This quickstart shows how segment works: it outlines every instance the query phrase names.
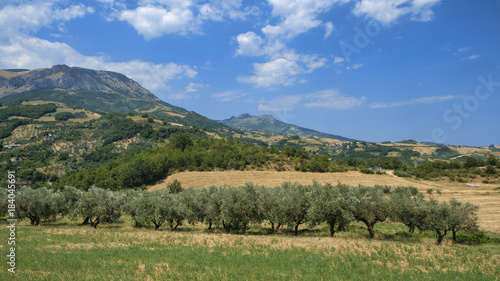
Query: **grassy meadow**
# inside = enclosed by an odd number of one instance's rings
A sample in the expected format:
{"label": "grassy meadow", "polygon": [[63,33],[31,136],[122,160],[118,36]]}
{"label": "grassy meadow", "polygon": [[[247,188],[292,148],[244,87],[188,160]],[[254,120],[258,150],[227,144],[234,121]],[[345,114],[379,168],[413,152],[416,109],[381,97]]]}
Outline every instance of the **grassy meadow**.
{"label": "grassy meadow", "polygon": [[[345,232],[338,233],[332,238],[328,236],[328,226],[322,225],[309,230],[302,226],[299,236],[292,236],[291,231],[285,228],[279,233],[271,235],[265,225],[251,227],[246,235],[234,234],[225,234],[218,230],[206,231],[206,225],[183,225],[176,231],[169,231],[162,228],[155,232],[152,227],[134,228],[132,220],[126,216],[121,218],[120,223],[102,224],[96,229],[78,225],[79,221],[63,218],[53,222],[42,222],[42,226],[32,227],[27,221],[19,222],[16,232],[16,274],[8,273],[6,262],[1,263],[0,280],[247,280],[492,280],[500,280],[500,245],[487,244],[470,246],[452,243],[448,238],[441,246],[437,246],[431,233],[408,235],[406,226],[388,223],[383,223],[375,225],[376,239],[368,239],[366,231],[357,222]],[[0,228],[2,255],[6,261],[8,228]]]}

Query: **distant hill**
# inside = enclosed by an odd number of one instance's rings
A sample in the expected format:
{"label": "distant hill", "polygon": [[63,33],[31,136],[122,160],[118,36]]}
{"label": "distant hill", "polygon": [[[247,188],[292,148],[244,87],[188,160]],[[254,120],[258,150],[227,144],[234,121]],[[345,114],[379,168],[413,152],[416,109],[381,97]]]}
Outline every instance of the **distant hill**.
{"label": "distant hill", "polygon": [[172,123],[184,124],[194,126],[222,134],[232,129],[216,121],[207,118],[194,112],[164,102],[135,81],[121,74],[115,72],[94,70],[63,65],[57,65],[49,68],[30,70],[0,70],[0,102],[8,104],[18,100],[29,101],[41,100],[59,102],[71,106],[101,113],[117,112],[126,113],[130,112],[145,113]]}
{"label": "distant hill", "polygon": [[325,138],[336,139],[344,141],[351,141],[352,139],[341,136],[325,133],[310,129],[305,128],[291,124],[285,123],[276,119],[273,115],[263,115],[255,116],[248,114],[242,114],[220,121],[224,124],[248,131],[263,131],[283,135],[294,135],[302,137],[319,138]]}

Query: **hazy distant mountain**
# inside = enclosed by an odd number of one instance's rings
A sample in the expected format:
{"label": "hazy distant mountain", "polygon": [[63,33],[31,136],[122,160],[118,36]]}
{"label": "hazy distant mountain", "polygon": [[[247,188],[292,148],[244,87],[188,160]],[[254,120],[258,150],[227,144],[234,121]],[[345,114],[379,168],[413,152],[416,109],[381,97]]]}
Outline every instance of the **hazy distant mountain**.
{"label": "hazy distant mountain", "polygon": [[282,122],[278,120],[272,115],[263,115],[255,116],[248,114],[242,114],[220,121],[224,124],[245,130],[254,131],[264,131],[284,135],[296,135],[302,137],[309,137],[328,138],[346,141],[353,140],[348,138],[336,135],[321,132]]}

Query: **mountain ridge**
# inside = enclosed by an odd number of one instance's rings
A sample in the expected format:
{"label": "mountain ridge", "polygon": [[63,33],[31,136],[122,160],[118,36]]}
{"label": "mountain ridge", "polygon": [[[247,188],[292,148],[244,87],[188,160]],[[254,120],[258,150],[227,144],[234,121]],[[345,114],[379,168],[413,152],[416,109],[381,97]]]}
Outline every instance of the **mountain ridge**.
{"label": "mountain ridge", "polygon": [[352,141],[353,139],[337,135],[325,133],[295,125],[283,122],[277,119],[272,115],[260,115],[256,116],[246,113],[245,113],[220,121],[223,124],[235,127],[239,129],[250,131],[262,131],[285,135],[296,135],[300,137],[310,137],[325,138],[336,139],[344,141]]}
{"label": "mountain ridge", "polygon": [[36,69],[28,71],[17,72],[10,70],[3,71],[14,75],[9,78],[4,76],[4,80],[0,85],[0,97],[8,96],[14,94],[29,91],[33,91],[52,88],[55,89],[63,89],[70,90],[83,89],[93,91],[98,91],[108,93],[120,93],[127,91],[137,98],[154,101],[160,101],[160,99],[144,88],[138,83],[122,74],[110,71],[94,70],[77,67],[70,67],[66,65],[56,65],[50,68]]}
{"label": "mountain ridge", "polygon": [[137,114],[147,114],[171,123],[184,124],[190,126],[196,126],[223,135],[232,129],[216,121],[212,120],[193,111],[189,111],[181,107],[175,106],[161,100],[137,82],[120,73],[76,67],[70,67],[66,65],[56,65],[49,68],[45,68],[29,70],[0,70],[0,102],[9,104],[18,100],[28,101],[43,100],[56,102],[100,113],[120,112],[125,113],[133,112]]}

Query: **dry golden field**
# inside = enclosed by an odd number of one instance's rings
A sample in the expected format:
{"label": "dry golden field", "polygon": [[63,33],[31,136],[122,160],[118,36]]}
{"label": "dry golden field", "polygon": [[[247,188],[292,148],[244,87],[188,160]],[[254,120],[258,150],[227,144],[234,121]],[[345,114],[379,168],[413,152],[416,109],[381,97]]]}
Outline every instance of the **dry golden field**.
{"label": "dry golden field", "polygon": [[[248,182],[260,185],[273,187],[281,185],[284,182],[297,182],[303,184],[311,184],[313,180],[323,183],[327,183],[336,184],[340,183],[354,186],[361,185],[372,186],[376,185],[399,186],[412,186],[416,187],[427,196],[432,196],[439,200],[448,200],[455,198],[462,202],[472,202],[480,207],[478,212],[480,228],[484,230],[500,233],[500,191],[493,189],[499,185],[483,184],[479,187],[467,187],[466,183],[451,182],[443,180],[439,181],[434,181],[416,180],[392,176],[391,174],[381,175],[369,175],[354,171],[343,173],[318,173],[263,171],[214,171],[212,172],[183,172],[174,174],[150,187],[149,190],[153,190],[165,188],[167,184],[176,180],[180,181],[183,187],[189,187],[200,188],[212,186],[222,186],[226,185],[233,186],[241,186]],[[426,193],[428,189],[434,189],[432,195]],[[441,194],[436,193],[439,190]]]}

